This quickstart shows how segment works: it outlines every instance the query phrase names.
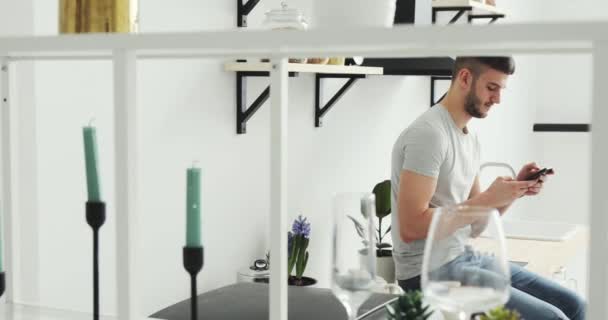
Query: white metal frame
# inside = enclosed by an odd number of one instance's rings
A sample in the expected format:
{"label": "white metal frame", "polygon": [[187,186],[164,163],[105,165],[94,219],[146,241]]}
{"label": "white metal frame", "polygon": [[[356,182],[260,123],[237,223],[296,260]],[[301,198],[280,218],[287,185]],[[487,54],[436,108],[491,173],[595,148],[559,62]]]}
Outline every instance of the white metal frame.
{"label": "white metal frame", "polygon": [[[472,26],[468,25],[413,27],[397,27],[390,29],[330,30],[311,30],[304,32],[258,31],[224,31],[184,33],[124,35],[94,35],[0,38],[0,56],[12,61],[27,60],[87,60],[114,59],[116,103],[116,189],[124,192],[117,192],[117,208],[121,226],[117,228],[118,271],[119,319],[136,319],[137,289],[135,256],[137,204],[136,193],[137,174],[135,161],[137,141],[135,98],[135,59],[273,57],[271,76],[271,92],[272,115],[271,154],[271,221],[272,249],[276,263],[271,273],[270,297],[270,320],[287,320],[286,256],[287,160],[287,89],[286,82],[288,69],[285,58],[292,56],[367,56],[371,57],[511,54],[534,53],[590,53],[594,55],[592,145],[591,244],[589,319],[607,319],[606,298],[608,294],[607,270],[608,254],[608,219],[605,215],[608,204],[603,185],[608,179],[608,169],[604,166],[608,161],[608,110],[600,104],[608,100],[608,90],[603,89],[608,82],[608,22],[568,23]],[[2,160],[10,160],[10,147],[7,140],[2,138]],[[10,184],[5,182],[4,199],[10,199]],[[14,214],[10,205],[4,213],[8,222]],[[2,168],[5,177],[11,175],[10,162]],[[9,242],[15,249],[17,245],[13,239]],[[3,127],[9,124],[3,119]]]}
{"label": "white metal frame", "polygon": [[138,241],[137,234],[138,215],[137,202],[137,184],[138,170],[137,166],[138,144],[136,96],[136,58],[133,51],[117,49],[114,53],[114,110],[115,134],[114,138],[115,152],[115,168],[116,226],[116,252],[117,282],[118,286],[117,297],[118,316],[120,320],[136,319],[140,317],[137,300],[137,271],[135,255]]}
{"label": "white metal frame", "polygon": [[285,236],[287,229],[287,177],[288,149],[287,145],[288,135],[287,117],[288,95],[288,64],[286,58],[282,57],[273,60],[271,74],[271,101],[271,133],[270,137],[271,153],[270,167],[271,171],[271,219],[270,224],[271,240],[271,251],[276,258],[273,258],[273,266],[271,270],[270,283],[270,319],[274,320],[287,319],[287,255],[287,240]]}
{"label": "white metal frame", "polygon": [[[0,144],[0,148],[2,164],[2,197],[0,200],[0,221],[6,245],[4,250],[5,254],[5,269],[8,269],[13,263],[15,245],[13,240],[18,238],[14,235],[15,225],[11,212],[13,207],[13,189],[12,176],[15,171],[13,167],[12,154],[12,138],[14,134],[11,121],[12,111],[10,108],[9,67],[8,59],[4,58],[0,58],[0,104],[1,108],[0,112],[1,122],[0,133],[1,137]],[[7,275],[6,292],[6,302],[14,302],[15,291],[13,285],[14,284],[13,277]]]}

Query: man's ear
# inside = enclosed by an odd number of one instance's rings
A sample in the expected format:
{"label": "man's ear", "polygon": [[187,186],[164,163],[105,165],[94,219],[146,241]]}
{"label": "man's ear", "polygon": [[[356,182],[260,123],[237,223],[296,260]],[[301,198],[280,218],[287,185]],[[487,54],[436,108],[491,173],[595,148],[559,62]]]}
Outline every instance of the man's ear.
{"label": "man's ear", "polygon": [[464,68],[459,71],[457,75],[458,79],[458,82],[461,88],[465,91],[467,91],[471,89],[472,82],[473,78],[473,76],[470,70],[466,68]]}

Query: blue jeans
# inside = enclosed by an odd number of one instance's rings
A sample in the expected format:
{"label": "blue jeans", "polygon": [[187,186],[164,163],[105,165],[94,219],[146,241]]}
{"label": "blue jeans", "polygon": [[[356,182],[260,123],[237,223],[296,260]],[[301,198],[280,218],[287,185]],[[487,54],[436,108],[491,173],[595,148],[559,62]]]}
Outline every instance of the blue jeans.
{"label": "blue jeans", "polygon": [[511,283],[510,298],[506,305],[507,308],[516,310],[526,319],[560,319],[581,320],[585,320],[585,302],[581,297],[571,290],[560,285],[553,281],[546,279],[519,266],[511,263],[510,265],[511,275]]}
{"label": "blue jeans", "polygon": [[[510,297],[506,305],[507,308],[518,311],[525,320],[585,320],[585,303],[581,297],[571,290],[531,272],[515,264],[510,263],[511,281]],[[485,269],[482,273],[478,272],[493,264],[493,258],[489,256],[480,256],[466,252],[437,271],[441,273],[456,273],[464,277],[482,274],[479,281],[500,281],[498,277],[492,277]],[[420,276],[407,280],[399,280],[399,285],[405,290],[420,290]]]}

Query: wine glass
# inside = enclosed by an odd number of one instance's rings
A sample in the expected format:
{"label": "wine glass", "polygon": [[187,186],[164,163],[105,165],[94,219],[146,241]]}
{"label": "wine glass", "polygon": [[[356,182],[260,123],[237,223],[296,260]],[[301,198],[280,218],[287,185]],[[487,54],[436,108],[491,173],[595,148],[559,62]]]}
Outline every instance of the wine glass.
{"label": "wine glass", "polygon": [[333,218],[332,269],[331,273],[332,285],[332,292],[344,306],[350,320],[356,319],[358,307],[371,295],[371,291],[375,283],[375,243],[373,218],[375,214],[375,196],[371,193],[341,193],[333,197]]}
{"label": "wine glass", "polygon": [[510,271],[507,259],[505,238],[500,217],[496,209],[467,206],[440,207],[435,210],[427,238],[423,260],[421,282],[424,295],[428,303],[445,312],[458,315],[460,320],[469,320],[472,314],[486,311],[505,304],[509,298],[510,282]]}

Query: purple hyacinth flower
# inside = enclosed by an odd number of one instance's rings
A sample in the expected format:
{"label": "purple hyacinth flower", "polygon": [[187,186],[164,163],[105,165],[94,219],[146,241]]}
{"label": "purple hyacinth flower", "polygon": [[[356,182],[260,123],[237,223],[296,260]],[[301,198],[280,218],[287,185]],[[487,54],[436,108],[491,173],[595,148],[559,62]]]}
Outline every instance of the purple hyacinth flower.
{"label": "purple hyacinth flower", "polygon": [[297,219],[294,222],[292,226],[292,231],[295,236],[300,235],[304,236],[305,238],[309,238],[311,230],[311,227],[309,222],[307,222],[307,218],[303,218],[300,214]]}

